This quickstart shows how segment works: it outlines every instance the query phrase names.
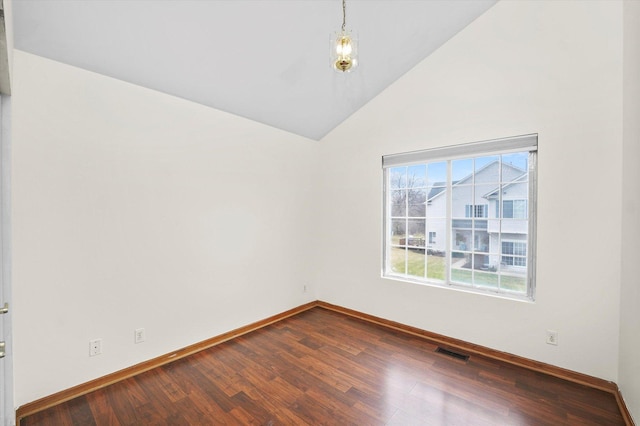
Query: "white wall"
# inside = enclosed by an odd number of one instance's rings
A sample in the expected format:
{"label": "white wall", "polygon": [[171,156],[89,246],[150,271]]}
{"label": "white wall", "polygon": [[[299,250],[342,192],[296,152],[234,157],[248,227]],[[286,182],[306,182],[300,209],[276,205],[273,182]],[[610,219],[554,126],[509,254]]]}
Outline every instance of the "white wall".
{"label": "white wall", "polygon": [[[322,140],[322,165],[326,175],[320,186],[317,209],[319,263],[316,287],[322,300],[486,346],[610,380],[618,379],[618,356],[622,159],[622,2],[529,1],[500,2]],[[524,134],[539,133],[537,290],[534,304],[380,278],[382,243],[382,184],[381,155]],[[546,329],[559,331],[559,346],[545,345]]]}
{"label": "white wall", "polygon": [[[639,189],[628,154],[639,155],[627,128],[622,137],[622,2],[518,2],[500,2],[324,139],[320,144],[225,113],[16,51],[13,105],[13,240],[16,406],[263,318],[316,298],[465,340],[611,380],[617,380],[620,355],[620,383],[633,411],[638,414],[638,328],[638,308],[636,255],[624,252],[638,240],[623,239],[620,221],[638,233],[637,214],[621,193]],[[519,302],[380,278],[382,218],[381,155],[535,132],[539,134],[537,302]],[[88,341],[93,338],[104,338],[104,354],[88,358]],[[560,331],[558,347],[544,344],[546,328]],[[133,345],[133,330],[139,326],[147,329],[147,343]],[[620,309],[620,279],[629,281],[621,296],[636,296]],[[311,284],[311,292],[302,294],[302,284]]]}
{"label": "white wall", "polygon": [[[0,195],[1,199],[0,226],[0,244],[2,245],[0,267],[1,271],[0,284],[0,305],[7,303],[13,308],[13,304],[11,284],[11,224],[10,207],[11,203],[10,182],[11,124],[11,97],[6,95],[11,93],[14,39],[13,33],[12,0],[1,0],[3,10],[4,38],[1,42],[5,45],[0,54],[7,57],[0,58],[0,88],[4,92],[0,97],[0,168]],[[15,422],[15,416],[13,411],[10,407],[14,406],[13,377],[14,373],[13,364],[13,309],[0,321],[1,327],[0,336],[7,346],[6,355],[0,366],[0,395],[0,423],[10,425]]]}
{"label": "white wall", "polygon": [[[16,406],[281,312],[315,299],[313,292],[301,292],[307,269],[298,256],[308,223],[309,163],[315,142],[212,109],[18,51],[16,55],[13,100],[13,246]],[[103,338],[103,355],[89,358],[89,339]],[[134,328],[146,327],[146,343],[134,345]]]}
{"label": "white wall", "polygon": [[11,165],[11,96],[0,95],[0,191],[2,211],[0,213],[0,243],[2,247],[1,253],[0,304],[8,303],[10,308],[9,312],[0,318],[0,336],[6,345],[6,353],[0,364],[0,424],[12,425],[15,421],[15,414],[12,409],[14,405],[13,400],[13,355],[12,351],[13,345],[13,303],[11,283],[11,219],[10,215],[11,197],[10,171]]}
{"label": "white wall", "polygon": [[640,2],[628,1],[624,3],[624,126],[623,149],[623,180],[622,185],[623,197],[622,220],[621,309],[619,385],[626,403],[636,422],[640,421],[640,263],[638,259],[640,255],[640,175],[640,97]]}

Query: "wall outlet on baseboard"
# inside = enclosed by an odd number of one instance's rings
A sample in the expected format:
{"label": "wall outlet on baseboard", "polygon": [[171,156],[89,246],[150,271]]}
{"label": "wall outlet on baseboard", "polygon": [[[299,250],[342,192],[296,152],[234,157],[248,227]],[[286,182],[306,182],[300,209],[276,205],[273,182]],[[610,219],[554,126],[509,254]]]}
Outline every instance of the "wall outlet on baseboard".
{"label": "wall outlet on baseboard", "polygon": [[546,343],[552,345],[558,345],[558,332],[553,330],[547,330],[546,333]]}
{"label": "wall outlet on baseboard", "polygon": [[94,356],[98,355],[102,353],[102,339],[95,339],[90,341],[90,349],[89,356]]}

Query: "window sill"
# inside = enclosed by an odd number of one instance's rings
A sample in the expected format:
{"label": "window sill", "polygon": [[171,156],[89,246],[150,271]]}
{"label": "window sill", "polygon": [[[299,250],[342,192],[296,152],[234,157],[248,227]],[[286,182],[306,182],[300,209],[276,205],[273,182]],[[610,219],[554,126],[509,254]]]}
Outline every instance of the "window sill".
{"label": "window sill", "polygon": [[386,274],[382,274],[381,278],[385,279],[441,289],[450,290],[467,293],[509,300],[518,302],[535,303],[535,297],[521,294],[519,293],[511,293],[507,291],[499,292],[488,289],[484,289],[476,287],[469,287],[461,284],[441,282],[442,281],[430,281],[414,279],[408,276],[402,275]]}

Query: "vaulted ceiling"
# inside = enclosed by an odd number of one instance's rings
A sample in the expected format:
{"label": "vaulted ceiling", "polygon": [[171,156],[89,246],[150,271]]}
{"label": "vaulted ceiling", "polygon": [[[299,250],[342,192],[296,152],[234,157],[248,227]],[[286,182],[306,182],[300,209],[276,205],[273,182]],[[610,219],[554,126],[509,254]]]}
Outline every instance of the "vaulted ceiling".
{"label": "vaulted ceiling", "polygon": [[359,41],[359,68],[345,75],[332,70],[329,61],[329,41],[331,33],[340,28],[342,21],[342,0],[13,0],[14,47],[21,50],[203,104],[316,140],[321,138],[493,5],[497,0],[347,0],[347,27],[356,31]]}

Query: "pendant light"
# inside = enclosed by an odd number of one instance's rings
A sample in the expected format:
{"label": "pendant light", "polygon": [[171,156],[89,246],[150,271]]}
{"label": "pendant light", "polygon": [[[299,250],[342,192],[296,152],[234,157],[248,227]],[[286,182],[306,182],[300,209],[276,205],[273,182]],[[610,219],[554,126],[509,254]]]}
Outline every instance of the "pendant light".
{"label": "pendant light", "polygon": [[341,29],[335,32],[331,40],[331,63],[333,68],[339,72],[348,72],[352,71],[358,66],[357,53],[357,39],[352,36],[352,32],[346,29],[346,0],[342,0],[343,19]]}

